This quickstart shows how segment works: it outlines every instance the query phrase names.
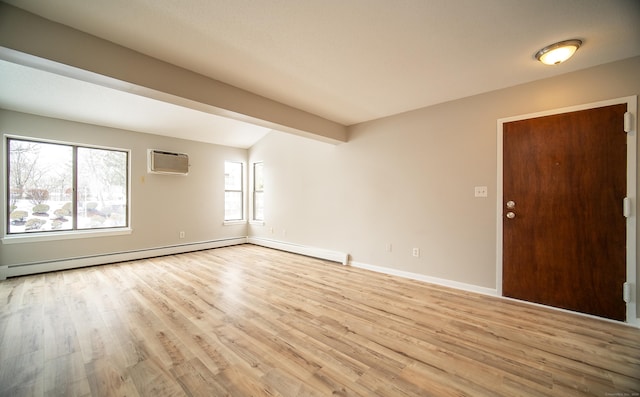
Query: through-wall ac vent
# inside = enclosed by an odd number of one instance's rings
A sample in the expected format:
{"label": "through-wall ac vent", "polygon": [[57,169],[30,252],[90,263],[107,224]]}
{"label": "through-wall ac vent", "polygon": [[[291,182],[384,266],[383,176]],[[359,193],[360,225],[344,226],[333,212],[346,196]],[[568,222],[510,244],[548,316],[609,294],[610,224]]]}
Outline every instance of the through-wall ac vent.
{"label": "through-wall ac vent", "polygon": [[189,158],[187,154],[170,152],[150,149],[148,151],[148,173],[172,174],[187,175],[189,170]]}

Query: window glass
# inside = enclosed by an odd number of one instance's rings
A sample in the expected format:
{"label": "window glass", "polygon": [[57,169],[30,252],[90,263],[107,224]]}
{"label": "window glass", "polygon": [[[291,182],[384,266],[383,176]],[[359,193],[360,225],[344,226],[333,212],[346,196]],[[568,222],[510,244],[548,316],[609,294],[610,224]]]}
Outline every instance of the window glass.
{"label": "window glass", "polygon": [[7,138],[7,182],[8,190],[7,210],[9,214],[7,228],[8,234],[100,228],[105,227],[128,227],[127,211],[128,191],[128,153],[123,151],[88,148],[71,145]]}
{"label": "window glass", "polygon": [[74,221],[72,207],[73,196],[72,191],[73,186],[72,147],[63,145],[16,140],[8,140],[8,188],[9,195],[8,206],[9,218],[8,233],[19,233],[52,230],[65,230],[72,229]]}
{"label": "window glass", "polygon": [[264,189],[264,182],[263,171],[264,167],[262,162],[259,162],[254,164],[254,186],[256,191],[263,191]]}
{"label": "window glass", "polygon": [[78,151],[78,228],[80,229],[127,226],[127,152],[80,147]]}
{"label": "window glass", "polygon": [[257,163],[254,163],[253,170],[254,181],[253,204],[253,219],[259,221],[264,221],[264,178],[263,171],[264,169],[262,161]]}
{"label": "window glass", "polygon": [[225,166],[225,221],[242,220],[243,218],[243,164],[240,162],[232,162],[226,161]]}

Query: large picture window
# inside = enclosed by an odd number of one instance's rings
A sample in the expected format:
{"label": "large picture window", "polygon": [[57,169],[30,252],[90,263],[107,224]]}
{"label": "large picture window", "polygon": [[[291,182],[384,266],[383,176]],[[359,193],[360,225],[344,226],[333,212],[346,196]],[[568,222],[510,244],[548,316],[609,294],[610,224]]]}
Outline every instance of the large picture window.
{"label": "large picture window", "polygon": [[7,234],[12,235],[36,232],[65,231],[128,227],[128,163],[128,151],[87,147],[70,144],[44,142],[19,138],[7,138]]}

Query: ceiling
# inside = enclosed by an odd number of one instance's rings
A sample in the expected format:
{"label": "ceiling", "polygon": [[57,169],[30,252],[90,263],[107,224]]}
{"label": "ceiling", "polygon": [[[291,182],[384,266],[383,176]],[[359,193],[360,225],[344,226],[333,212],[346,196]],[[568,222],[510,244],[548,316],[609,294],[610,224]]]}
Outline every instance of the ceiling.
{"label": "ceiling", "polygon": [[[44,17],[268,98],[345,125],[350,125],[485,92],[520,84],[634,56],[640,55],[640,1],[634,0],[289,0],[48,0],[7,0],[11,4]],[[15,93],[0,96],[0,106],[26,112],[31,107],[51,107],[57,101],[57,113],[78,121],[167,135],[178,128],[181,137],[248,148],[268,131],[263,128],[235,122],[207,113],[51,74],[2,62],[0,66],[0,82],[3,88],[13,81],[15,90],[34,90],[41,94],[43,85],[56,101],[36,95],[22,96],[22,105]],[[569,38],[583,39],[584,44],[572,59],[558,66],[545,66],[533,59],[535,52],[545,45]],[[104,102],[96,109],[87,97],[99,96]],[[75,99],[60,93],[80,92]],[[228,130],[236,127],[236,140]]]}
{"label": "ceiling", "polygon": [[5,61],[0,59],[0,108],[91,124],[193,140],[240,148],[248,148],[271,130],[267,128],[224,117],[187,107],[116,89]]}

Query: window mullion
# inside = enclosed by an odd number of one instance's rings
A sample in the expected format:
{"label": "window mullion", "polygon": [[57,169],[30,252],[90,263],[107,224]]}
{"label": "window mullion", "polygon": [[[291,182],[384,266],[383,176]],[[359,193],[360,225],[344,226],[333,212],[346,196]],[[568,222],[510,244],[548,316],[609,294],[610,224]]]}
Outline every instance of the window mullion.
{"label": "window mullion", "polygon": [[73,145],[72,154],[72,191],[73,193],[71,198],[72,202],[72,209],[73,213],[72,218],[72,230],[78,230],[78,220],[79,216],[78,211],[78,201],[77,197],[78,193],[78,147]]}
{"label": "window mullion", "polygon": [[4,210],[6,214],[5,218],[5,222],[6,234],[9,234],[11,220],[10,216],[13,209],[11,207],[11,177],[12,173],[10,157],[10,153],[11,139],[7,138],[5,141],[5,146],[6,154],[5,158],[6,162],[6,178],[5,182],[6,186],[6,205]]}

